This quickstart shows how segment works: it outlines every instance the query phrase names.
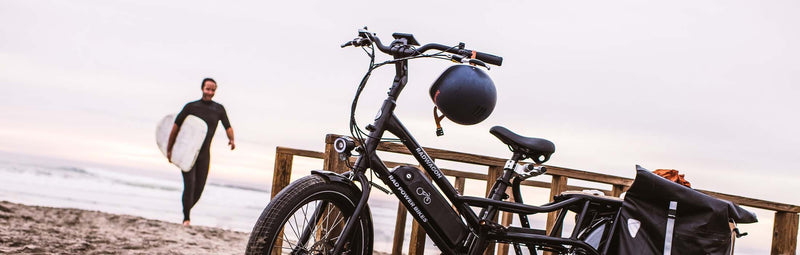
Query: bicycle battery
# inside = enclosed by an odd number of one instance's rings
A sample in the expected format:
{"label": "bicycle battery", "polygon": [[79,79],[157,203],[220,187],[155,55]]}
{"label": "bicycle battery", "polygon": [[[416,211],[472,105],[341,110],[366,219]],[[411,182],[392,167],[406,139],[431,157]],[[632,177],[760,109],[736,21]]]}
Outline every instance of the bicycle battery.
{"label": "bicycle battery", "polygon": [[[419,224],[423,225],[429,235],[435,235],[439,232],[443,235],[439,238],[448,242],[451,246],[462,242],[468,233],[468,229],[456,212],[442,195],[436,189],[423,173],[418,168],[407,166],[400,166],[392,169],[390,179],[393,185],[400,190],[399,195],[401,200],[406,206],[408,210],[416,219]],[[440,230],[435,232],[430,230]]]}

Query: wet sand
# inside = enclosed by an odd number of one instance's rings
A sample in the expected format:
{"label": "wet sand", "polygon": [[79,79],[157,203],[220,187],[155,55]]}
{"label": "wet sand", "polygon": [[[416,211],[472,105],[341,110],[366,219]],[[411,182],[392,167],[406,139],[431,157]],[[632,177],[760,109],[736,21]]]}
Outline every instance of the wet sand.
{"label": "wet sand", "polygon": [[[127,215],[121,215],[77,209],[34,206],[0,201],[0,254],[243,254],[249,237],[249,233],[227,230],[218,228],[199,226],[184,227],[179,224]],[[373,254],[389,254],[379,252]]]}
{"label": "wet sand", "polygon": [[95,211],[22,205],[4,201],[0,203],[0,253],[23,254],[191,254],[243,254],[249,234],[216,228],[199,226],[184,227],[176,223],[171,223],[134,216],[112,214]]}

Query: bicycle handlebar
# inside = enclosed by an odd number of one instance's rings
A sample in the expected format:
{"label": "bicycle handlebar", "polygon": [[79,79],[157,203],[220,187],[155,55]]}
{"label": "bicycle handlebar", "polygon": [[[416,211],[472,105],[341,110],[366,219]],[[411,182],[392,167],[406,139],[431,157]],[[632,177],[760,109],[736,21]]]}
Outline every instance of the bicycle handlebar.
{"label": "bicycle handlebar", "polygon": [[374,42],[375,46],[382,52],[395,56],[414,56],[419,55],[428,50],[438,50],[463,56],[479,60],[492,65],[501,66],[503,59],[502,57],[487,53],[435,43],[429,43],[417,48],[412,48],[407,45],[386,45],[382,44],[379,38],[372,33],[362,32],[359,37],[351,41],[344,43],[341,47],[343,48],[349,46],[366,46]]}
{"label": "bicycle handlebar", "polygon": [[465,49],[453,48],[455,47],[434,43],[430,43],[416,49],[421,53],[431,49],[434,49],[456,54],[462,55],[471,58],[477,59],[492,65],[501,66],[503,59],[502,57],[482,52]]}

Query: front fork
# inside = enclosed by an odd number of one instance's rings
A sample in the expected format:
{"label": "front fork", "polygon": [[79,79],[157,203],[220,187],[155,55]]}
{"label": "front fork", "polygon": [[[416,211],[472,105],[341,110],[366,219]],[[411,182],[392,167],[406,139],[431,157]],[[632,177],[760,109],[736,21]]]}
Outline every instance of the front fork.
{"label": "front fork", "polygon": [[345,226],[338,239],[332,254],[342,254],[342,250],[346,242],[351,234],[352,230],[359,220],[360,216],[367,204],[371,188],[370,184],[363,172],[357,171],[351,172],[361,185],[362,194],[360,199],[352,215]]}

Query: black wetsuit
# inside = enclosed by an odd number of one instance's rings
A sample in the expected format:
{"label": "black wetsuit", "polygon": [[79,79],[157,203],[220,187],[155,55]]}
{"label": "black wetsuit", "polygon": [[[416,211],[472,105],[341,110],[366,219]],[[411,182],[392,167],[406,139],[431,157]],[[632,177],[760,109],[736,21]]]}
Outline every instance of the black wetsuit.
{"label": "black wetsuit", "polygon": [[198,100],[186,104],[177,116],[174,123],[180,127],[185,119],[189,115],[194,115],[200,118],[206,122],[208,129],[203,145],[200,150],[196,161],[191,170],[187,172],[183,172],[184,188],[182,199],[184,217],[184,221],[190,219],[190,210],[196,204],[200,197],[204,188],[208,176],[210,157],[210,145],[217,126],[220,120],[226,130],[231,127],[226,112],[222,105],[213,101],[208,101]]}

